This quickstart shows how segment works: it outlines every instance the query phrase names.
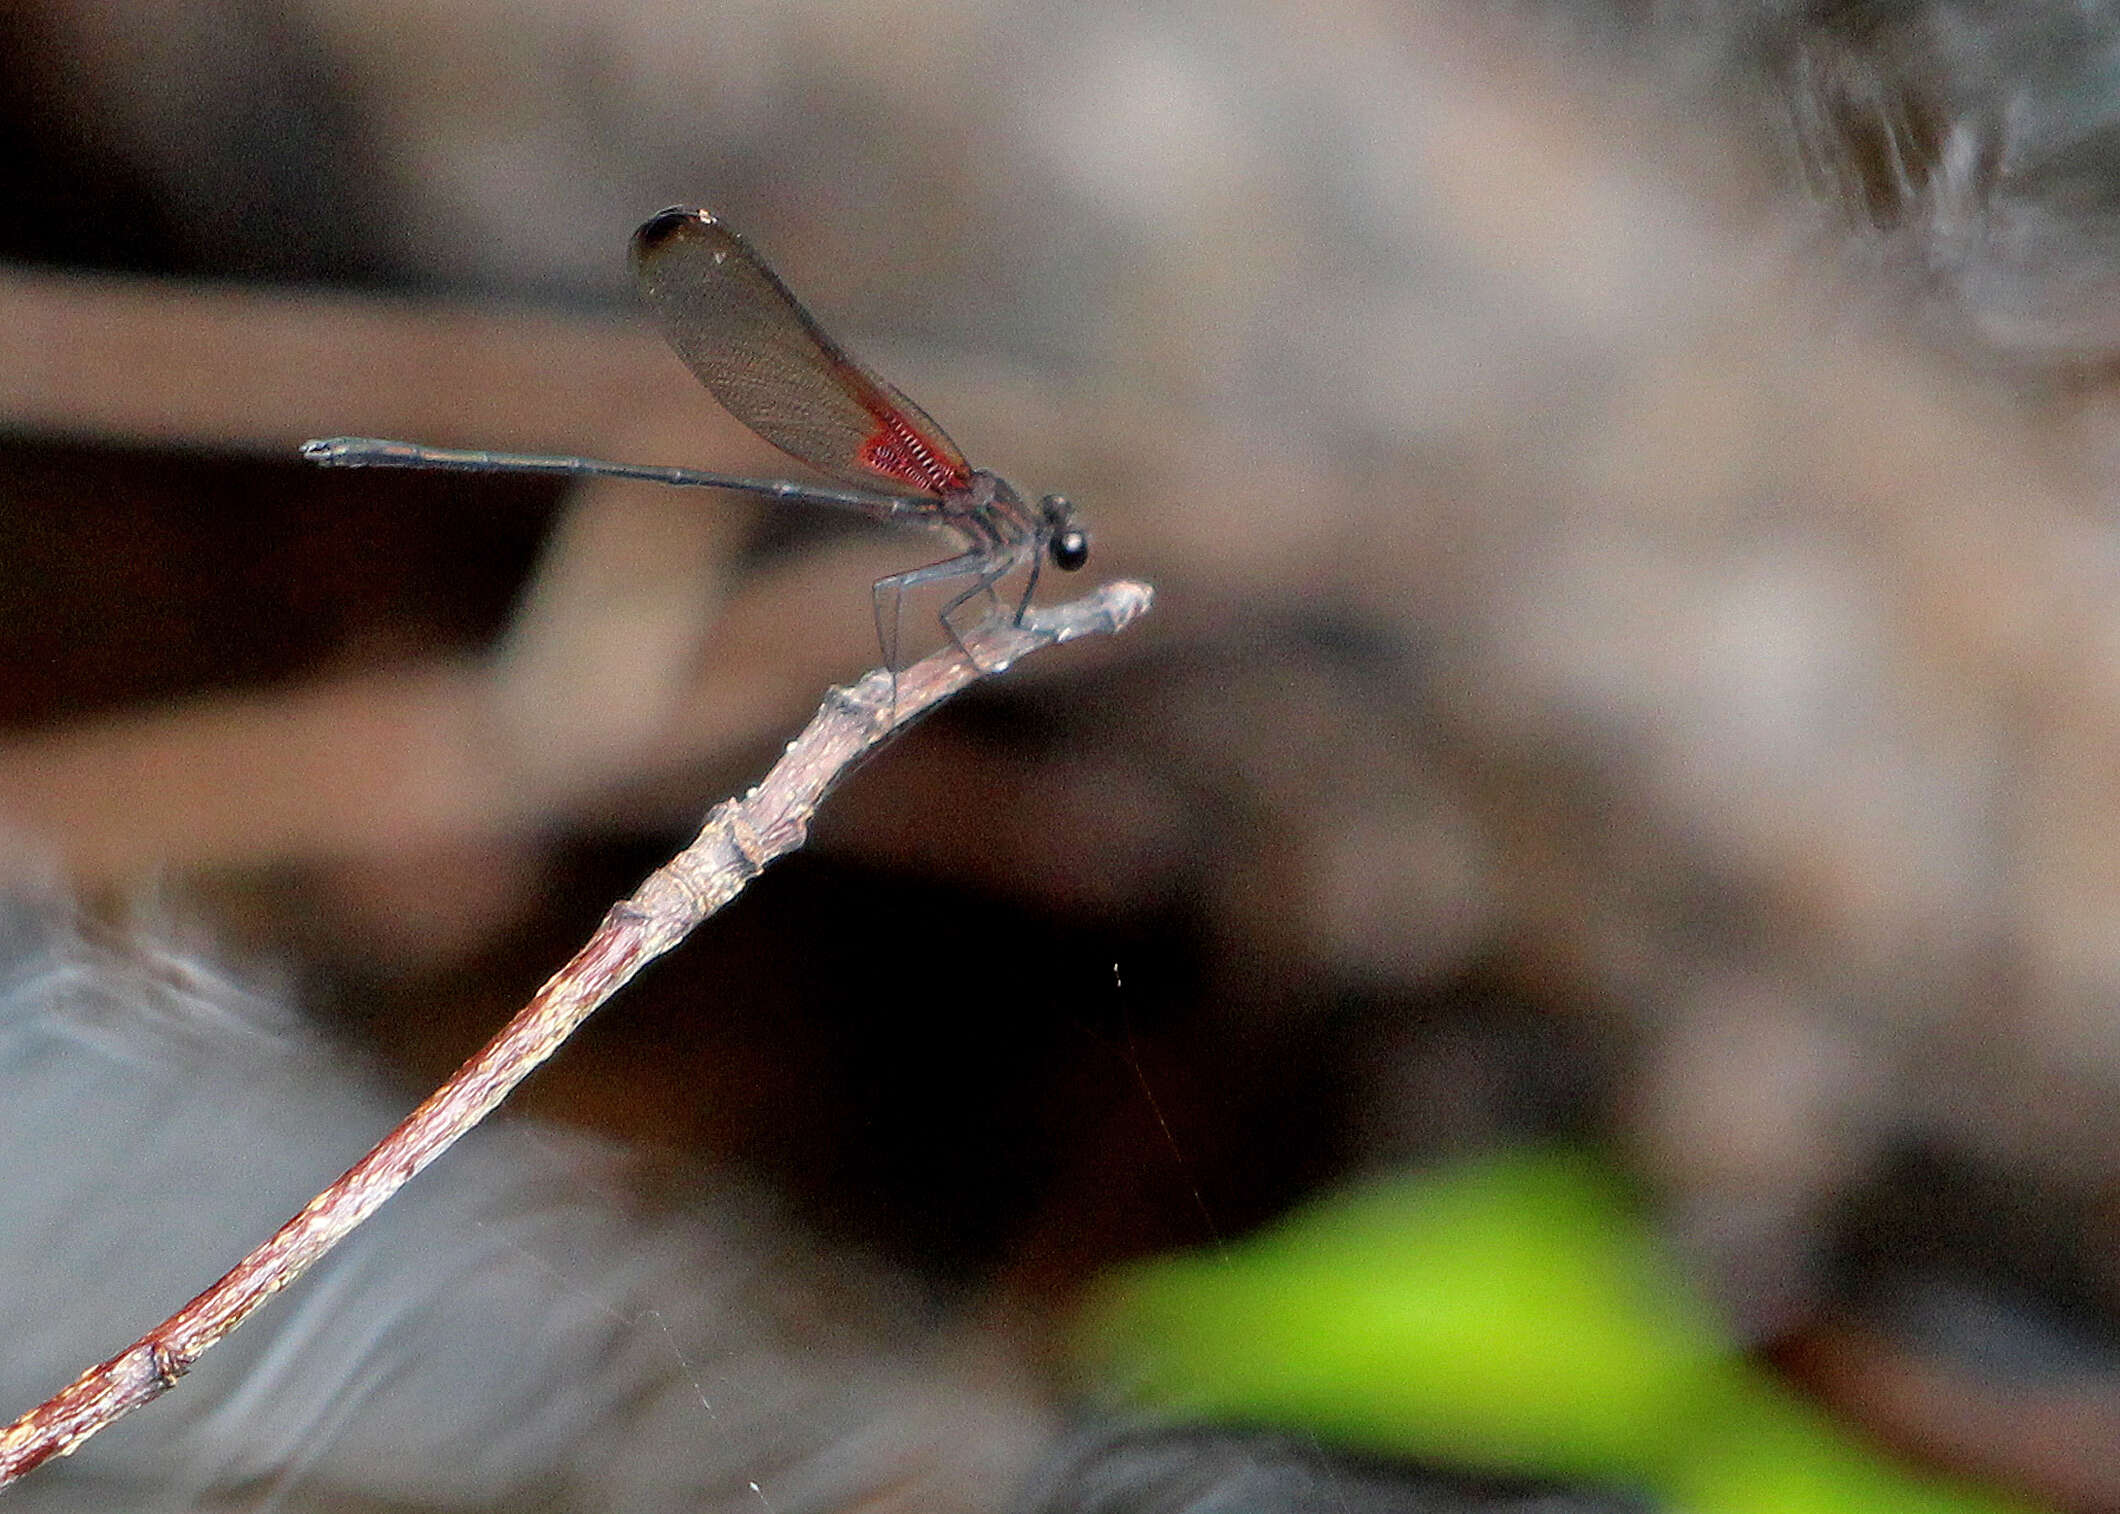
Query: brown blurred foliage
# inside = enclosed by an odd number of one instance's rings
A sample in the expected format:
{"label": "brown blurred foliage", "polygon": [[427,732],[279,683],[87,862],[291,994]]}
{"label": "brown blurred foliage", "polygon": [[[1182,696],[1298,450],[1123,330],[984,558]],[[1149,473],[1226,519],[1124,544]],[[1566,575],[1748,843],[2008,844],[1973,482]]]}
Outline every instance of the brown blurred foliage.
{"label": "brown blurred foliage", "polygon": [[[884,1107],[835,1038],[873,1014],[909,1027],[890,1069],[958,1117],[920,1127],[906,1171],[1024,1111],[1024,1168],[963,1180],[964,1203],[851,1225],[1011,1291],[1033,1318],[1082,1271],[1129,1249],[1255,1218],[1328,1174],[1564,1125],[1614,1135],[1665,1197],[1674,1230],[1748,1330],[1802,1333],[1837,1295],[1835,1259],[1908,1153],[2003,1178],[2069,1268],[2069,1296],[2110,1333],[2120,1276],[2096,1222],[2120,1187],[2120,563],[2111,516],[2120,18],[2108,5],[1239,5],[492,5],[460,0],[44,4],[10,14],[12,128],[29,148],[0,306],[10,560],[96,564],[12,581],[8,625],[26,665],[59,668],[10,707],[0,806],[32,857],[106,890],[170,869],[250,944],[299,957],[409,1067],[435,1068],[536,979],[614,879],[745,773],[830,682],[872,660],[864,584],[923,549],[638,491],[307,475],[277,460],[303,436],[355,432],[770,470],[621,305],[625,233],[663,202],[706,202],[745,227],[817,313],[945,423],[978,463],[1077,499],[1096,532],[1091,570],[1157,582],[1159,611],[1121,645],[1050,663],[922,732],[840,795],[779,906],[649,992],[667,999],[543,1091],[548,1110],[775,1172],[827,1215],[861,1211]],[[2114,1484],[2033,1434],[1966,1454],[2082,1507],[2120,1507]],[[1944,1264],[2031,1254],[1944,1208],[1921,1222]],[[1880,1418],[1949,1456],[1905,1392]],[[1889,1356],[1820,1381],[1884,1381]]]}

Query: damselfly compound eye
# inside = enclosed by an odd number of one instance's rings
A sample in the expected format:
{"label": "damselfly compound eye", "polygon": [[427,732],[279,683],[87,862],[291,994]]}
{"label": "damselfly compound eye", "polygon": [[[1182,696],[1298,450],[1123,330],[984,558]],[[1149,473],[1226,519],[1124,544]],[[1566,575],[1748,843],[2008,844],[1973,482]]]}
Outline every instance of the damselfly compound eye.
{"label": "damselfly compound eye", "polygon": [[1087,534],[1077,525],[1072,502],[1063,495],[1046,495],[1040,502],[1040,512],[1048,534],[1047,552],[1054,566],[1063,571],[1073,572],[1085,566],[1088,556],[1089,546]]}

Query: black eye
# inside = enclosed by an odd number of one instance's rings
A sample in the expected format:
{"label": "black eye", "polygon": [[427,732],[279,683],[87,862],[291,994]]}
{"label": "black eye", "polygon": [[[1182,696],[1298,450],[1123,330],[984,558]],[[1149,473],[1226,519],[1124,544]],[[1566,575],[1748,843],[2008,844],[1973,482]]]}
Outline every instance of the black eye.
{"label": "black eye", "polygon": [[1063,571],[1072,572],[1080,569],[1086,564],[1089,553],[1089,543],[1086,534],[1078,529],[1070,529],[1053,537],[1049,544],[1049,555],[1055,567]]}

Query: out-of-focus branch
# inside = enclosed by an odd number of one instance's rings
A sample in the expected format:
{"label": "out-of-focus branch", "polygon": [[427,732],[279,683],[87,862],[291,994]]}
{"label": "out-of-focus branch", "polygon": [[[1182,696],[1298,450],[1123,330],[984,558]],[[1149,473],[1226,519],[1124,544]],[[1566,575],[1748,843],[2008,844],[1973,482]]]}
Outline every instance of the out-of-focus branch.
{"label": "out-of-focus branch", "polygon": [[282,450],[323,421],[380,428],[394,425],[445,439],[484,439],[488,445],[587,446],[603,442],[658,391],[671,389],[676,370],[651,332],[627,322],[490,308],[252,289],[0,267],[0,422],[10,430],[240,450]]}
{"label": "out-of-focus branch", "polygon": [[[432,661],[320,680],[291,690],[211,696],[168,709],[128,710],[0,743],[0,816],[56,853],[76,880],[123,878],[150,866],[205,867],[390,855],[412,848],[549,833],[584,808],[609,814],[615,793],[697,770],[713,758],[754,749],[803,713],[815,689],[875,642],[865,594],[846,592],[887,570],[890,559],[872,543],[809,555],[754,576],[722,610],[659,728],[622,747],[600,741],[595,752],[551,749],[571,738],[551,729],[565,710],[548,700],[535,730],[523,731],[521,712],[552,679],[531,690],[518,683],[522,644],[504,661]],[[562,656],[548,638],[579,634],[579,622],[540,634],[541,655]],[[607,676],[645,676],[629,665]]]}

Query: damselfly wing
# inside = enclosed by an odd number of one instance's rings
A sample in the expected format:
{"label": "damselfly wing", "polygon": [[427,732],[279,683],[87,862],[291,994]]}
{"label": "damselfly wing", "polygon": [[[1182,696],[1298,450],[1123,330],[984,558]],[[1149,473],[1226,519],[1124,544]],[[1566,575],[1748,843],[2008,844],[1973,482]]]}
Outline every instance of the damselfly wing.
{"label": "damselfly wing", "polygon": [[641,293],[671,347],[731,414],[790,456],[837,479],[943,499],[971,488],[973,471],[942,429],[907,397],[855,361],[827,335],[741,236],[703,211],[671,209],[652,218],[634,234],[633,253]]}

